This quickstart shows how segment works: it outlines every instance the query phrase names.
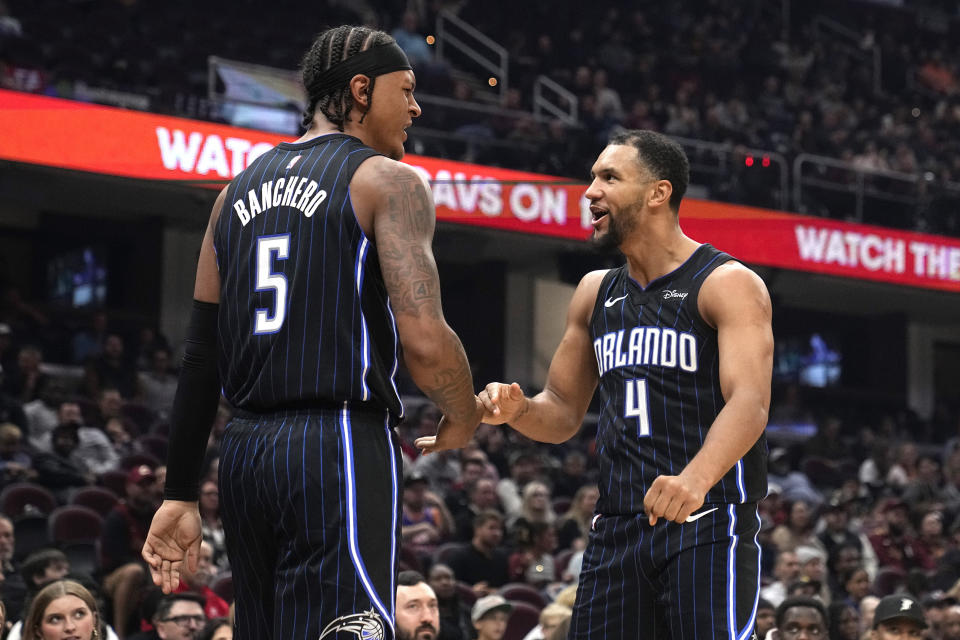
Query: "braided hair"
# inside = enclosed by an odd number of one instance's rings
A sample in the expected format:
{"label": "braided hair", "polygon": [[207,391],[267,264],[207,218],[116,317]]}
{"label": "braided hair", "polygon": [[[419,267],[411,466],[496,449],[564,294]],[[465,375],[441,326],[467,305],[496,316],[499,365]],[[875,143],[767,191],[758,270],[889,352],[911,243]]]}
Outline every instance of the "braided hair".
{"label": "braided hair", "polygon": [[[360,26],[345,25],[326,30],[318,36],[302,61],[302,81],[307,90],[307,106],[302,119],[302,125],[306,128],[310,127],[317,109],[342,132],[354,104],[349,85],[322,94],[312,94],[310,88],[319,75],[336,64],[358,53],[379,45],[393,43],[394,39],[388,33]],[[366,92],[369,104],[371,100],[376,77],[371,77]],[[360,120],[362,124],[364,115]]]}

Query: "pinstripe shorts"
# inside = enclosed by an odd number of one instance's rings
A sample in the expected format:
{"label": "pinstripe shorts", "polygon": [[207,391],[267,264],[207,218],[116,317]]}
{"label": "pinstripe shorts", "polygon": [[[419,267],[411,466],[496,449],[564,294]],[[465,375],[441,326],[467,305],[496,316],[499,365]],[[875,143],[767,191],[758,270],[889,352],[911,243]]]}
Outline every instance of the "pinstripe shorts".
{"label": "pinstripe shorts", "polygon": [[584,556],[569,638],[573,640],[625,639],[688,640],[745,640],[753,637],[760,583],[760,549],[756,538],[760,523],[755,503],[735,505],[704,505],[700,512],[716,509],[693,522],[681,524],[660,520],[652,528],[643,514],[600,516],[595,519]]}
{"label": "pinstripe shorts", "polygon": [[227,427],[221,449],[220,476],[221,513],[234,580],[237,640],[310,640],[359,637],[394,639],[394,598],[399,542],[398,506],[401,463],[398,442],[384,411],[343,408],[238,415]]}

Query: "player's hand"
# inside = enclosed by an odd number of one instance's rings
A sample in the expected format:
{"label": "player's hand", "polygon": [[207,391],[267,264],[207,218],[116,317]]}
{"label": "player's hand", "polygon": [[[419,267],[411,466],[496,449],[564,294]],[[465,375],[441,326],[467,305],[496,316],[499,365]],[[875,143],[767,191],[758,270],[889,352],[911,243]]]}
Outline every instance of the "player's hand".
{"label": "player's hand", "polygon": [[479,424],[484,413],[484,407],[477,396],[475,398],[475,408],[474,415],[468,420],[459,422],[451,420],[446,414],[441,418],[436,435],[422,437],[415,440],[415,446],[425,454],[452,449],[460,449],[470,442]]}
{"label": "player's hand", "polygon": [[485,409],[483,422],[489,424],[503,424],[515,419],[525,411],[527,404],[527,400],[519,384],[515,383],[507,384],[495,382],[490,384],[478,395]]}
{"label": "player's hand", "polygon": [[202,525],[197,503],[169,500],[165,500],[154,516],[142,550],[142,556],[148,565],[154,583],[162,588],[163,594],[171,593],[179,584],[181,575],[185,569],[191,573],[196,573],[198,566],[198,560],[202,536]]}
{"label": "player's hand", "polygon": [[706,490],[691,478],[682,474],[675,476],[659,475],[651,485],[644,497],[644,510],[647,515],[651,526],[655,525],[659,518],[679,523],[683,523],[691,514],[702,506],[705,498]]}

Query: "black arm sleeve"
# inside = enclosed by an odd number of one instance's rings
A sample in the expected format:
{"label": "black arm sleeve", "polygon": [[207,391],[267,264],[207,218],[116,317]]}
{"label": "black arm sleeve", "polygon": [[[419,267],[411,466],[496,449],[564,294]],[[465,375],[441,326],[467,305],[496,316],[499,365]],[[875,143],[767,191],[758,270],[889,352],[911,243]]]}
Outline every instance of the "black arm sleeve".
{"label": "black arm sleeve", "polygon": [[194,300],[190,323],[185,340],[185,349],[171,416],[171,424],[164,498],[173,500],[196,501],[199,496],[199,482],[206,446],[219,402],[220,384],[217,366],[217,333],[218,305]]}

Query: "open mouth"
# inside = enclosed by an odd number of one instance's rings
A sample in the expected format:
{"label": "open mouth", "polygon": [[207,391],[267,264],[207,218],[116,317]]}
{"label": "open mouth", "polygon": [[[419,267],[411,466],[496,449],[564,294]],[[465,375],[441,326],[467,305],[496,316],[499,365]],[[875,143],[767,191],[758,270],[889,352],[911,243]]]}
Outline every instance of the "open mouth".
{"label": "open mouth", "polygon": [[590,210],[593,216],[593,221],[594,223],[598,222],[604,218],[610,211],[597,206],[591,206]]}

